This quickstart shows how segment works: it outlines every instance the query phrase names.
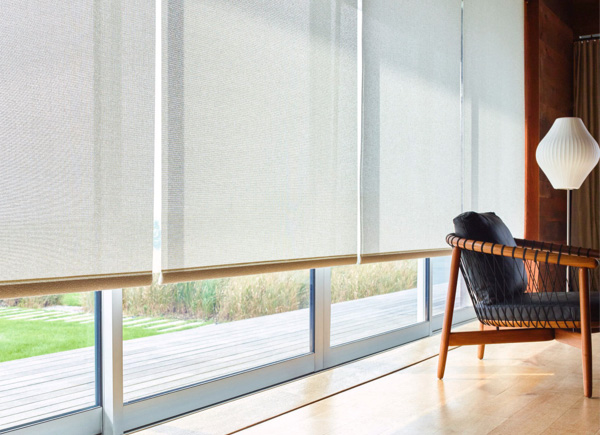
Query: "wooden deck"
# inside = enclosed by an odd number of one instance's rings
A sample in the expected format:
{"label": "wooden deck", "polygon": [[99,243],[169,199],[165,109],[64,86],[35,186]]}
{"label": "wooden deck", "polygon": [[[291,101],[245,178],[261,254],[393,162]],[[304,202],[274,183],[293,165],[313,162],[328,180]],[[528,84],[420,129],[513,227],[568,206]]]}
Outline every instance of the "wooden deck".
{"label": "wooden deck", "polygon": [[[124,342],[124,393],[126,402],[158,393],[228,375],[310,352],[309,311],[305,309],[235,322],[211,325]],[[94,348],[83,348],[75,350],[0,363],[0,430],[17,425],[80,409],[94,405]],[[412,324],[416,321],[416,289],[332,305],[331,341],[333,345],[355,340]],[[434,307],[443,309],[444,291],[434,291]]]}

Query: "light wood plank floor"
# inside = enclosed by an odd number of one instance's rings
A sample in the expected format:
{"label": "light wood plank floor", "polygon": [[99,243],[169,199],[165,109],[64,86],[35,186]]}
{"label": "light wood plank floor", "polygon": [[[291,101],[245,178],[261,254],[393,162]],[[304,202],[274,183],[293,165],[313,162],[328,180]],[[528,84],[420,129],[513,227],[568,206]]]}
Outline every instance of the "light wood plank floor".
{"label": "light wood plank floor", "polygon": [[[365,372],[371,371],[373,378],[381,375],[381,365],[396,363],[399,368],[406,364],[405,355],[412,352],[416,360],[425,357],[439,341],[439,336],[420,341],[421,348],[415,344],[393,350],[249,397],[185,417],[142,431],[139,435],[184,435],[230,433],[235,431],[243,435],[266,434],[471,434],[581,434],[600,435],[600,333],[593,337],[594,354],[594,398],[583,398],[580,354],[579,350],[557,342],[487,345],[485,360],[476,359],[476,346],[456,348],[449,353],[445,380],[436,380],[437,358],[432,358],[331,396],[328,385],[356,364]],[[288,396],[297,394],[296,407],[290,400],[288,410],[277,409],[279,388]],[[271,418],[258,407],[271,406]],[[254,424],[250,414],[255,414]]]}
{"label": "light wood plank floor", "polygon": [[[249,369],[309,352],[309,311],[303,310],[208,326],[128,341],[124,342],[124,400],[128,401]],[[10,427],[94,405],[94,348],[84,348],[65,352],[0,363],[0,430]],[[416,320],[416,289],[332,305],[332,341],[339,344],[409,325]],[[445,294],[442,286],[434,292],[434,309],[442,309]]]}

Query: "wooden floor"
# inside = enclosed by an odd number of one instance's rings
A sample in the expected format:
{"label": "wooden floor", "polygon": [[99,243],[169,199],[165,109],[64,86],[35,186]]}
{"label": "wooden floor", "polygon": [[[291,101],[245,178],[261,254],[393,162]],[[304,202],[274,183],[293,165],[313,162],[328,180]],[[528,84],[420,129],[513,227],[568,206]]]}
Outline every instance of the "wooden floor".
{"label": "wooden floor", "polygon": [[[600,434],[600,351],[596,351],[594,358],[594,394],[592,399],[583,398],[580,350],[556,342],[490,345],[482,362],[476,358],[476,346],[459,347],[449,352],[445,380],[439,381],[436,377],[437,357],[430,358],[432,350],[440,344],[437,336],[300,380],[141,431],[137,435],[181,435],[235,433],[242,435],[271,434],[344,434],[527,434]],[[353,377],[358,370],[362,377],[353,380],[355,386],[339,386],[332,392],[329,386],[345,376]],[[415,361],[425,359],[414,366],[406,363],[407,354],[412,354]],[[594,334],[593,349],[600,349],[600,334]],[[389,373],[381,374],[384,365]]]}
{"label": "wooden floor", "polygon": [[[126,341],[124,345],[124,396],[128,401],[211,379],[309,352],[309,313],[307,309],[229,323],[206,326],[167,334]],[[91,347],[71,351],[7,362],[0,364],[0,430],[17,425],[94,405],[94,353]],[[332,344],[343,343],[408,325],[416,321],[416,289],[332,305]],[[434,305],[437,310],[443,305],[444,291],[435,291]]]}

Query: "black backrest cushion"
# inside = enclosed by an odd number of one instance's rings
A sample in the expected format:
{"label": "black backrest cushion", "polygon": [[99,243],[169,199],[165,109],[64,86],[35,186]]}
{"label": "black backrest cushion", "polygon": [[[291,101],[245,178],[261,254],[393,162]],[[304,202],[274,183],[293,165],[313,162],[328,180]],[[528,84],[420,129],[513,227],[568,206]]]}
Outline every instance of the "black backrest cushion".
{"label": "black backrest cushion", "polygon": [[[524,264],[522,260],[463,250],[462,254],[463,262],[463,268],[467,281],[479,302],[488,303],[509,303],[518,299],[524,294],[527,287],[527,278]],[[470,211],[461,214],[454,219],[455,234],[461,238],[504,245],[515,248],[516,243],[509,229],[494,212],[478,213]]]}

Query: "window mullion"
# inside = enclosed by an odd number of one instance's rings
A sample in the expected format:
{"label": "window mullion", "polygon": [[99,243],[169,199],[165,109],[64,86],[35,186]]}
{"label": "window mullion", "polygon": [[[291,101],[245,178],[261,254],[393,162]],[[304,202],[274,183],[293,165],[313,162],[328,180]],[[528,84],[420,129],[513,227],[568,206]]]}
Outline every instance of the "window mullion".
{"label": "window mullion", "polygon": [[102,349],[102,381],[103,435],[121,435],[123,431],[123,336],[122,313],[122,289],[102,291],[101,325],[102,333],[101,341]]}

